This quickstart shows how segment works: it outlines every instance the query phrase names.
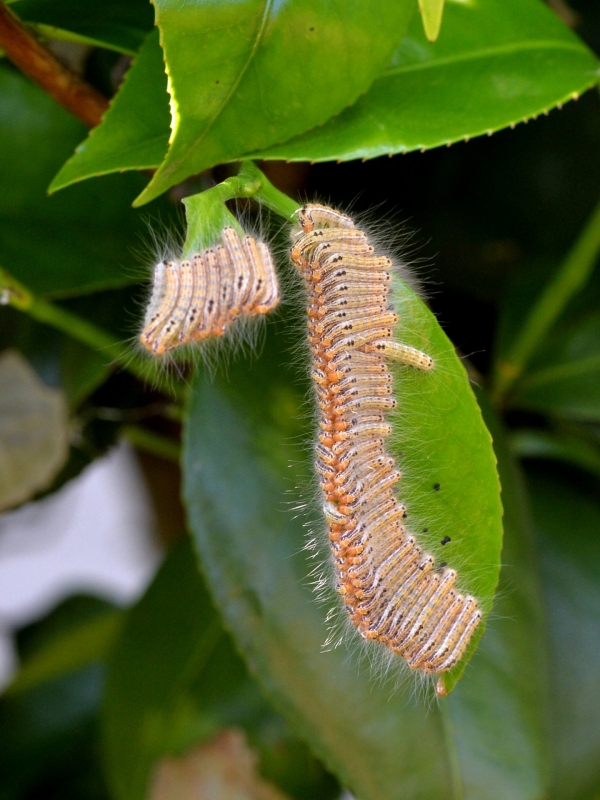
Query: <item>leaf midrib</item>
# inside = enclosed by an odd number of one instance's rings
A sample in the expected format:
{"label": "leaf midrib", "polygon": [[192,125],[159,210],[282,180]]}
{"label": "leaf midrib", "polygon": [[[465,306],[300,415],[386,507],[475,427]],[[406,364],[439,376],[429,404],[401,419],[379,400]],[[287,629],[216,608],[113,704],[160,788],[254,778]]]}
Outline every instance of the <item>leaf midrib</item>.
{"label": "leaf midrib", "polygon": [[534,42],[529,41],[516,42],[508,44],[495,46],[460,54],[433,59],[392,68],[385,71],[379,80],[401,74],[422,70],[430,69],[451,64],[476,60],[492,56],[515,53],[530,50],[554,49],[561,50],[574,50],[584,55],[588,55],[587,51],[577,42],[560,42],[549,40],[539,40]]}
{"label": "leaf midrib", "polygon": [[[223,99],[211,118],[209,118],[204,128],[197,138],[182,151],[186,153],[200,145],[219,117],[224,109],[230,101],[240,84],[244,76],[248,70],[263,39],[268,20],[270,15],[274,0],[266,0],[259,28],[247,58],[236,79],[232,84],[229,91]],[[180,161],[182,156],[180,155],[178,161]]]}

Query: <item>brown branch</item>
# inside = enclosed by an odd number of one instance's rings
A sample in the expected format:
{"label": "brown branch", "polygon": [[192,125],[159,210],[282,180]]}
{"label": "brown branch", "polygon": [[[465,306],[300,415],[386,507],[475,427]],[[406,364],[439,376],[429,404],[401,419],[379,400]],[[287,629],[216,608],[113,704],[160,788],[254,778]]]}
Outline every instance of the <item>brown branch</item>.
{"label": "brown branch", "polygon": [[49,51],[38,40],[4,3],[0,1],[0,47],[11,61],[26,75],[51,96],[63,107],[89,127],[94,127],[99,124],[109,104],[106,98],[64,65]]}

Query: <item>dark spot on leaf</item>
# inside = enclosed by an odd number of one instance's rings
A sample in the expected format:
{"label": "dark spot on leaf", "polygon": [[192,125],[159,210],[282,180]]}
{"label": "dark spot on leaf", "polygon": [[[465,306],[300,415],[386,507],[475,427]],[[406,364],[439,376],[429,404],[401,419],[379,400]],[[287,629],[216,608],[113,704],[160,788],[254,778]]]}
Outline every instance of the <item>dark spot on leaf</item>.
{"label": "dark spot on leaf", "polygon": [[439,483],[435,483],[433,487],[435,491],[439,491],[440,489],[441,488]]}
{"label": "dark spot on leaf", "polygon": [[428,528],[424,528],[423,531],[423,533],[427,533],[428,532]]}
{"label": "dark spot on leaf", "polygon": [[449,536],[445,536],[441,541],[441,544],[444,545],[451,542],[451,538]]}

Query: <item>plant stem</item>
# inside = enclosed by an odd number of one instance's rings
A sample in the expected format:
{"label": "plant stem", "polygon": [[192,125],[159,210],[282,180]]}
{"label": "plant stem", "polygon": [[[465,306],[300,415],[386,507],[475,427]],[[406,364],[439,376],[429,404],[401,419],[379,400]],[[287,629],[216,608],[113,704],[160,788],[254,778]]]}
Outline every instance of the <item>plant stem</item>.
{"label": "plant stem", "polygon": [[0,47],[11,61],[26,75],[59,103],[63,107],[89,127],[94,127],[100,123],[103,115],[109,106],[108,100],[77,75],[66,67],[45,47],[38,40],[5,4],[0,0]]}
{"label": "plant stem", "polygon": [[183,202],[186,208],[187,228],[186,238],[182,256],[187,257],[210,246],[220,239],[223,228],[229,226],[236,228],[239,234],[243,236],[243,231],[235,218],[224,204],[229,200],[240,198],[253,198],[292,223],[299,204],[275,188],[253,162],[248,161],[243,163],[237,176],[230,177],[214,187],[198,194],[185,198]]}
{"label": "plant stem", "polygon": [[182,393],[181,387],[174,384],[168,376],[160,373],[153,362],[131,352],[130,348],[111,334],[73,313],[44,299],[36,297],[4,270],[0,270],[0,304],[10,305],[28,314],[37,321],[48,325],[70,336],[74,339],[107,356],[110,361],[126,369],[140,379],[155,386],[164,392],[179,398]]}
{"label": "plant stem", "polygon": [[128,425],[123,428],[122,433],[136,448],[169,461],[179,462],[181,450],[180,444],[174,440],[135,425]]}
{"label": "plant stem", "polygon": [[514,384],[523,373],[532,356],[569,301],[587,282],[592,272],[600,250],[600,202],[592,214],[580,236],[555,275],[546,286],[531,310],[507,355],[499,360],[496,368],[492,399],[496,406],[501,405]]}
{"label": "plant stem", "polygon": [[253,194],[244,196],[251,196],[275,213],[283,217],[289,222],[294,222],[296,213],[300,206],[297,202],[277,189],[252,161],[244,161],[237,177],[249,186],[254,185]]}

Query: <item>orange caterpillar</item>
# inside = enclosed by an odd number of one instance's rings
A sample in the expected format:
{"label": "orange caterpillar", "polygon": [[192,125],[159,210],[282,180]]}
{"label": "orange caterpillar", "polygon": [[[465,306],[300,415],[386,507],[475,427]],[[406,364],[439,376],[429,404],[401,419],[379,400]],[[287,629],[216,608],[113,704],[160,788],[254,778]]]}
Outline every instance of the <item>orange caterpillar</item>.
{"label": "orange caterpillar", "polygon": [[[393,431],[385,416],[397,406],[387,360],[393,360],[427,372],[435,367],[430,356],[393,340],[398,318],[389,301],[392,261],[375,254],[366,234],[356,228],[352,219],[328,207],[309,204],[298,211],[299,231],[294,232],[290,257],[304,278],[308,292],[308,337],[312,358],[312,372],[320,414],[318,443],[315,449],[317,470],[324,499],[323,505],[337,578],[336,585],[352,621],[364,639],[377,640],[403,657],[411,668],[426,673],[444,673],[459,662],[482,616],[475,597],[460,594],[455,588],[456,572],[450,568],[435,569],[435,557],[423,551],[405,525],[406,509],[396,496],[396,487],[402,476],[384,443]],[[438,681],[437,694],[446,693],[442,682]]]}
{"label": "orange caterpillar", "polygon": [[280,298],[279,287],[273,262],[268,246],[247,235],[242,240],[232,227],[225,227],[222,233],[223,243],[183,260],[161,261],[155,267],[152,292],[139,341],[150,352],[158,356],[177,347],[211,337],[223,335],[231,323],[239,318],[265,314],[276,307]]}

